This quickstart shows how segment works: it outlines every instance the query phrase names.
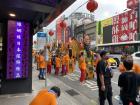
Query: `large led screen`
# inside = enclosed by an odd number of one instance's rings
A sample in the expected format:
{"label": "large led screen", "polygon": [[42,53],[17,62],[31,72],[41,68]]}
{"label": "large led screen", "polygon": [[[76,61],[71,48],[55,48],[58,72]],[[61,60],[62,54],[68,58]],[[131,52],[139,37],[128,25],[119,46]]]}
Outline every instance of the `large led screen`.
{"label": "large led screen", "polygon": [[7,45],[7,71],[6,78],[9,79],[13,79],[26,78],[28,77],[28,73],[29,57],[29,30],[30,32],[29,27],[30,29],[29,23],[18,21],[9,20],[8,23],[8,28]]}

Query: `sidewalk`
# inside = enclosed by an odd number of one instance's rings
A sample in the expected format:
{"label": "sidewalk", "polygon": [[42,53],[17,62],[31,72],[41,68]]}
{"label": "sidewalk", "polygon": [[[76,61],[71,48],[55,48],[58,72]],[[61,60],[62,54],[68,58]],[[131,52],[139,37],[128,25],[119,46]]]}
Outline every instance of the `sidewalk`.
{"label": "sidewalk", "polygon": [[[88,99],[88,98],[81,94],[77,92],[73,89],[65,84],[56,77],[52,75],[51,75],[46,78],[48,78],[47,81],[47,87],[48,89],[53,86],[56,85],[54,86],[59,86],[61,89],[61,95],[59,99],[58,97],[58,105],[95,105],[97,104],[93,104],[91,100]],[[33,88],[32,86],[33,92],[29,94],[30,93],[20,94],[5,95],[1,95],[0,98],[0,105],[28,105],[36,94],[37,94],[39,90],[45,87],[45,80],[38,80],[38,71],[34,70],[33,73]],[[71,96],[75,94],[75,93],[72,92],[76,92],[76,95],[75,96]],[[69,93],[71,94],[68,94]]]}

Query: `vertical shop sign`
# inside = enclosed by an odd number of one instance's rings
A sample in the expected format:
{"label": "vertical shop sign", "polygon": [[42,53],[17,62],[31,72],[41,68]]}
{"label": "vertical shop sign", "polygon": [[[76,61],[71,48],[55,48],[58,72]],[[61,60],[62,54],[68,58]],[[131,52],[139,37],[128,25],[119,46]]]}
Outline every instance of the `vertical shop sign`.
{"label": "vertical shop sign", "polygon": [[128,11],[119,15],[113,17],[113,21],[112,32],[112,43],[125,42],[131,41],[135,41],[136,40],[137,30],[137,12],[135,10],[132,10]]}
{"label": "vertical shop sign", "polygon": [[44,32],[38,32],[37,35],[37,42],[38,50],[43,50],[46,45],[47,38],[47,34]]}
{"label": "vertical shop sign", "polygon": [[28,55],[29,51],[29,24],[24,22],[18,21],[10,21],[12,20],[8,21],[8,37],[7,52],[8,52],[7,57],[7,79],[12,79],[23,78],[27,78],[28,76],[28,71],[29,57],[29,53]]}

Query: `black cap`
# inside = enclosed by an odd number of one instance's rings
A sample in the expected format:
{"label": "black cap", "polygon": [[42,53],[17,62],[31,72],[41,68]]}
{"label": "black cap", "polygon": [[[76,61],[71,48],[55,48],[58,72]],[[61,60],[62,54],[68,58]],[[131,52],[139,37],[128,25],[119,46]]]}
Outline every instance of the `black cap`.
{"label": "black cap", "polygon": [[104,54],[105,55],[108,53],[104,50],[103,49],[100,53],[100,55],[102,58]]}
{"label": "black cap", "polygon": [[57,95],[59,97],[61,93],[61,91],[59,87],[55,86],[53,86],[50,90],[54,91]]}

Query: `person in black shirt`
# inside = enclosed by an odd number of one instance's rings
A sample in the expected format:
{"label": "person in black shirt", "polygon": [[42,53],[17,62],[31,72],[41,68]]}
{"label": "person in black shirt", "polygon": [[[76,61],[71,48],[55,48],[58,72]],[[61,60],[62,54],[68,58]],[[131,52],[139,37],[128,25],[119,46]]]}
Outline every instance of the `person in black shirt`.
{"label": "person in black shirt", "polygon": [[140,75],[137,74],[133,72],[132,68],[133,66],[133,61],[132,57],[130,58],[131,57],[127,57],[123,62],[125,69],[126,67],[126,72],[123,73],[119,76],[118,85],[119,86],[121,90],[119,91],[121,91],[120,94],[121,99],[123,103],[123,105],[130,105],[128,104],[133,103],[133,105],[139,105],[137,101],[136,100],[137,96],[139,92],[140,80]]}
{"label": "person in black shirt", "polygon": [[100,55],[101,57],[101,59],[98,63],[96,68],[97,78],[97,83],[99,90],[99,99],[100,105],[105,105],[105,102],[106,98],[107,98],[109,105],[113,105],[112,100],[112,92],[111,79],[113,75],[112,73],[112,69],[108,66],[108,63],[106,59],[107,52],[105,51],[101,51]]}

